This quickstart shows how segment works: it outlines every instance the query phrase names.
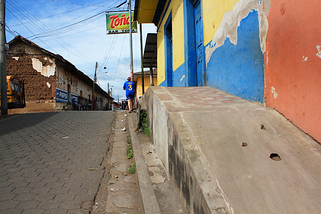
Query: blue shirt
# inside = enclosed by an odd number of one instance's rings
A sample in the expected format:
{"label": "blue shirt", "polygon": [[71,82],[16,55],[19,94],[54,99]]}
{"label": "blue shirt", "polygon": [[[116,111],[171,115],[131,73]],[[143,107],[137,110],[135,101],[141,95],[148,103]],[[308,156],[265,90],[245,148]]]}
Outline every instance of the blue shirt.
{"label": "blue shirt", "polygon": [[123,86],[123,89],[126,89],[126,97],[127,95],[131,95],[135,94],[134,89],[134,83],[131,81],[126,81]]}

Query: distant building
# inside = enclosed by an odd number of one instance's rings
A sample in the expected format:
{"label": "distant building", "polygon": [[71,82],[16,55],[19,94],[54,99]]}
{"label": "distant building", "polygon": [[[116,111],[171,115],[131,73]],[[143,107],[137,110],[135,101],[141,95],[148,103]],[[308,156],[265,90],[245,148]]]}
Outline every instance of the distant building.
{"label": "distant building", "polygon": [[143,57],[143,62],[142,64],[144,69],[150,69],[147,71],[145,70],[143,74],[144,74],[144,78],[141,77],[143,77],[142,72],[136,72],[135,71],[133,80],[136,86],[136,97],[139,99],[147,89],[151,86],[157,86],[157,34],[155,33],[148,33],[146,39],[145,47]]}
{"label": "distant building", "polygon": [[[153,74],[152,76],[150,71],[144,71],[144,92],[151,86],[157,86],[157,69],[153,69]],[[143,94],[142,73],[140,72],[135,72],[133,82],[135,83],[136,89],[136,96],[139,100],[139,98],[144,95]]]}
{"label": "distant building", "polygon": [[[7,57],[7,74],[25,80],[25,91],[26,107],[23,109],[10,109],[9,113],[44,112],[78,109],[89,110],[92,108],[93,84],[93,80],[79,70],[72,64],[59,55],[50,52],[44,49],[32,42],[20,36],[16,36],[13,40],[9,42],[9,49]],[[113,99],[95,83],[94,98],[95,103],[93,107],[96,110],[106,109],[105,106],[109,106]]]}

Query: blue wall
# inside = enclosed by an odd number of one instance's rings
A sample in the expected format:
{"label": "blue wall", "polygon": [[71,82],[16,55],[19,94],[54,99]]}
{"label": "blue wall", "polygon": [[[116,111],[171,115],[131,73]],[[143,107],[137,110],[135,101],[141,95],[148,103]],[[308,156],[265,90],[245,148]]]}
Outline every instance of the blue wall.
{"label": "blue wall", "polygon": [[[172,85],[174,87],[188,87],[188,76],[186,70],[186,62],[185,62],[178,68],[173,72],[172,76],[173,80]],[[168,87],[167,81],[163,81],[160,85],[161,86]],[[185,76],[183,79],[182,77],[185,75]]]}
{"label": "blue wall", "polygon": [[[184,63],[178,68],[174,71],[173,76],[174,77],[173,80],[173,86],[178,87],[184,87],[188,86],[187,81],[188,75],[187,77],[186,70],[186,62]],[[184,75],[184,79],[183,77]]]}
{"label": "blue wall", "polygon": [[245,18],[241,22],[237,32],[238,34],[238,38],[237,45],[232,44],[228,38],[225,41],[224,45],[216,49],[207,65],[207,85],[237,96],[247,100],[263,102],[264,92],[264,55],[261,50],[260,45],[258,11],[253,11]]}

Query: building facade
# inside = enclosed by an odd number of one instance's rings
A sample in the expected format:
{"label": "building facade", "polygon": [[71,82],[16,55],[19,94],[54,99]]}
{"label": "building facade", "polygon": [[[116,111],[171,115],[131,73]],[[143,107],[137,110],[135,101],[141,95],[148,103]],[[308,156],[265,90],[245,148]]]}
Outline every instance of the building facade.
{"label": "building facade", "polygon": [[[7,57],[7,75],[13,76],[24,80],[25,84],[25,91],[26,107],[23,109],[10,109],[8,113],[40,112],[72,109],[75,110],[88,110],[92,109],[92,99],[94,94],[94,103],[93,108],[96,110],[104,109],[113,99],[96,84],[93,86],[93,82],[90,78],[61,56],[52,53],[40,47],[28,40],[20,36],[16,36],[9,44],[9,49]],[[93,94],[93,87],[95,88]]]}
{"label": "building facade", "polygon": [[144,94],[150,86],[157,86],[157,69],[153,69],[153,74],[152,76],[150,71],[144,71],[144,85],[143,82],[142,73],[140,72],[135,72],[134,74],[134,78],[133,80],[135,84],[136,97],[139,99],[143,96],[143,84],[144,86]]}
{"label": "building facade", "polygon": [[320,0],[312,0],[308,2],[286,0],[282,1],[264,0],[169,0],[165,1],[135,0],[135,18],[141,23],[154,23],[157,27],[157,81],[159,86],[175,87],[210,86],[250,101],[259,102],[275,109],[315,139],[321,143],[321,107],[321,26],[318,9],[321,5]]}

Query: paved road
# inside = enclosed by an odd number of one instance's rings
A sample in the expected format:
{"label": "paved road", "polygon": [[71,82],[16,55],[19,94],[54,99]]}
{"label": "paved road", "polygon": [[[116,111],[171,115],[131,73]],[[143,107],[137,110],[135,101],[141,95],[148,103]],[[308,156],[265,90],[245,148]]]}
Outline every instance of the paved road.
{"label": "paved road", "polygon": [[0,213],[24,213],[88,213],[92,208],[93,204],[104,170],[101,164],[109,146],[108,140],[114,118],[114,112],[61,112],[57,113],[43,113],[9,116],[10,117],[0,119]]}

